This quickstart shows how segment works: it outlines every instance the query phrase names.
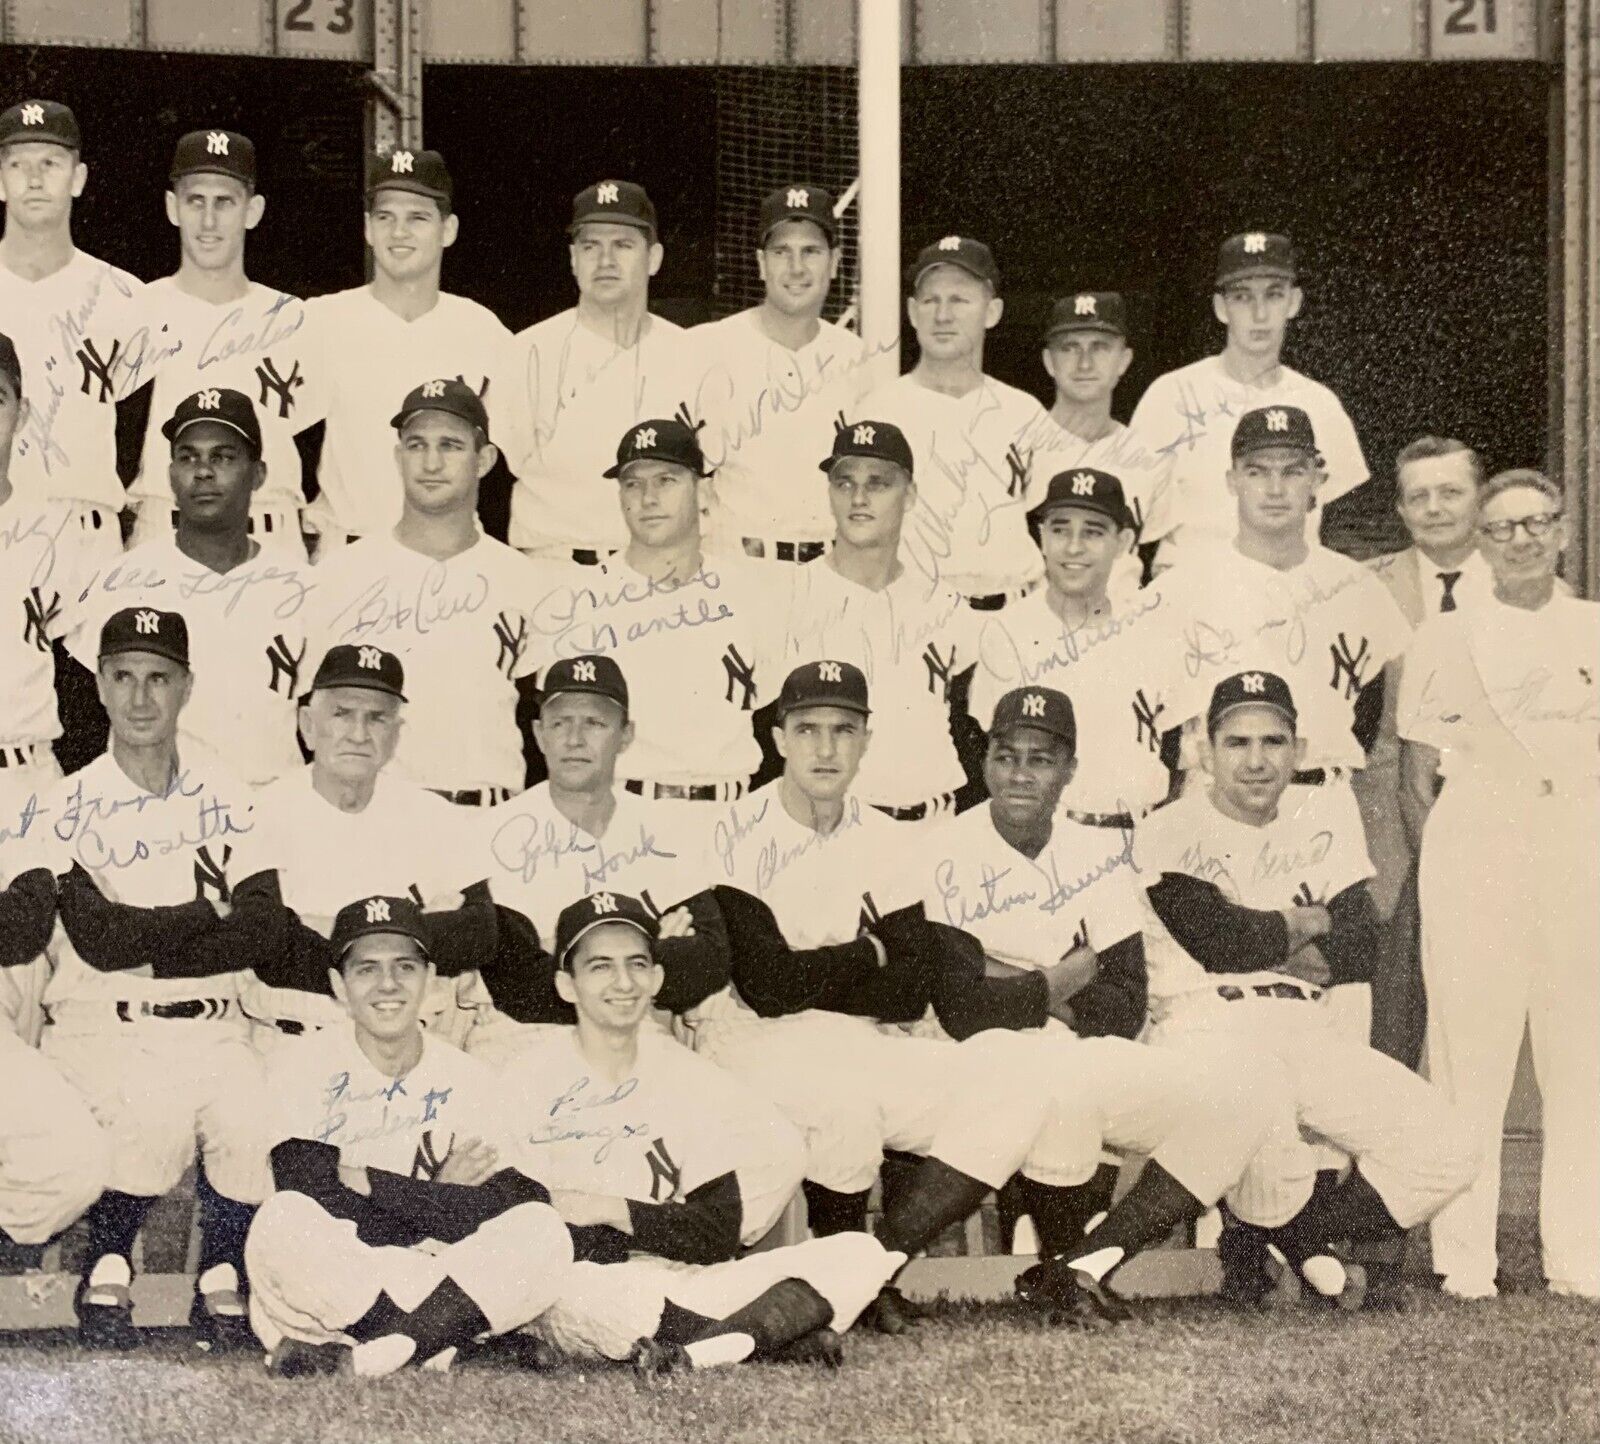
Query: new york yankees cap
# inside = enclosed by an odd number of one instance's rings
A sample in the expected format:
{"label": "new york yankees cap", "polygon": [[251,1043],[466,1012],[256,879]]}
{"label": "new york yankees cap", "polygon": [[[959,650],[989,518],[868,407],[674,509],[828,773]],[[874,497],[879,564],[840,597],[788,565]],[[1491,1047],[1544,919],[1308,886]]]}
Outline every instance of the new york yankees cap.
{"label": "new york yankees cap", "polygon": [[1051,478],[1044,496],[1029,513],[1029,520],[1037,524],[1053,511],[1073,507],[1098,513],[1107,517],[1120,529],[1132,529],[1135,523],[1127,504],[1120,480],[1109,472],[1089,467],[1077,467],[1056,474]]}
{"label": "new york yankees cap", "polygon": [[1229,676],[1214,688],[1206,714],[1207,734],[1211,735],[1227,713],[1244,706],[1266,706],[1274,708],[1287,718],[1292,727],[1297,724],[1297,712],[1289,686],[1279,675],[1265,671],[1248,671]]}
{"label": "new york yankees cap", "polygon": [[570,954],[580,939],[594,928],[612,923],[619,923],[632,927],[645,937],[653,950],[659,931],[657,919],[641,901],[625,894],[613,892],[598,892],[569,905],[559,914],[556,931],[556,956],[559,967],[569,967]]}
{"label": "new york yankees cap", "polygon": [[949,235],[923,248],[919,253],[909,273],[909,287],[914,291],[925,273],[939,265],[953,265],[988,283],[998,292],[999,286],[999,271],[990,247],[982,242],[965,236]]}
{"label": "new york yankees cap", "polygon": [[835,199],[828,190],[807,182],[795,182],[769,192],[761,203],[759,215],[759,235],[763,245],[774,228],[787,221],[806,220],[813,222],[821,229],[832,246],[836,241],[837,223],[834,213]]}
{"label": "new york yankees cap", "polygon": [[1127,336],[1124,300],[1120,293],[1080,291],[1059,298],[1053,304],[1044,339],[1047,343],[1056,336],[1075,331],[1098,331],[1124,338]]}
{"label": "new york yankees cap", "polygon": [[228,130],[213,129],[187,132],[176,144],[170,175],[173,182],[184,176],[199,174],[214,174],[232,177],[253,190],[256,180],[256,154],[253,142],[241,133]]}
{"label": "new york yankees cap", "polygon": [[342,961],[352,944],[362,937],[378,934],[400,934],[416,941],[426,957],[431,955],[426,924],[421,907],[411,897],[377,895],[360,899],[343,906],[336,915],[331,936],[331,944],[336,956]]}
{"label": "new york yankees cap", "polygon": [[810,707],[829,706],[858,712],[864,716],[870,715],[868,686],[862,670],[849,662],[821,660],[794,668],[784,681],[776,707],[776,721],[781,724],[788,713]]}
{"label": "new york yankees cap", "polygon": [[37,142],[53,143],[75,151],[81,150],[81,133],[73,112],[66,105],[50,100],[34,99],[21,102],[0,113],[0,148],[14,143]]}
{"label": "new york yankees cap", "polygon": [[601,222],[630,225],[643,230],[654,240],[658,231],[656,210],[643,187],[633,182],[606,180],[588,185],[574,197],[572,216],[568,229],[570,235],[586,222]]}
{"label": "new york yankees cap", "polygon": [[340,644],[330,648],[320,662],[310,688],[310,692],[337,687],[352,687],[383,692],[403,702],[407,700],[403,692],[404,672],[399,658],[392,653],[372,645]]}
{"label": "new york yankees cap", "polygon": [[198,423],[211,422],[235,431],[247,441],[258,459],[262,450],[262,436],[255,408],[249,397],[239,391],[227,388],[207,388],[187,396],[176,407],[173,414],[161,427],[161,434],[174,446],[184,430]]}
{"label": "new york yankees cap", "polygon": [[473,388],[459,378],[437,378],[423,382],[408,392],[399,410],[391,419],[390,425],[399,432],[415,414],[426,411],[440,411],[460,418],[481,432],[485,441],[489,439],[489,423],[487,411],[482,399]]}
{"label": "new york yankees cap", "polygon": [[1074,709],[1066,694],[1048,687],[1031,686],[1012,690],[1001,696],[996,705],[990,731],[992,736],[999,736],[1018,727],[1034,728],[1054,735],[1064,741],[1070,751],[1076,751],[1076,727]]}
{"label": "new york yankees cap", "polygon": [[1272,406],[1252,410],[1242,415],[1235,428],[1231,443],[1231,456],[1236,459],[1258,450],[1281,447],[1296,448],[1317,455],[1318,449],[1311,421],[1305,410],[1291,406]]}
{"label": "new york yankees cap", "polygon": [[20,399],[23,393],[21,364],[14,344],[10,336],[0,332],[0,373],[9,378],[16,396]]}
{"label": "new york yankees cap", "polygon": [[1232,235],[1223,241],[1219,249],[1215,289],[1220,290],[1232,282],[1255,277],[1279,278],[1294,281],[1297,274],[1296,256],[1290,239],[1284,234],[1255,231]]}
{"label": "new york yankees cap", "polygon": [[830,474],[835,463],[846,457],[865,457],[888,461],[898,466],[910,476],[914,473],[912,452],[904,433],[892,423],[871,420],[841,424],[836,430],[830,455],[818,464],[821,471]]}
{"label": "new york yankees cap", "polygon": [[629,696],[627,684],[621,669],[613,658],[599,654],[560,659],[551,664],[545,674],[541,695],[546,703],[555,696],[570,693],[590,694],[606,698],[618,704],[626,717],[629,709]]}
{"label": "new york yankees cap", "polygon": [[392,189],[406,191],[447,203],[453,199],[453,182],[442,155],[437,151],[400,148],[386,155],[374,155],[367,160],[366,195],[369,202],[381,190]]}
{"label": "new york yankees cap", "polygon": [[180,613],[148,607],[131,607],[118,610],[103,624],[98,647],[98,660],[135,651],[161,656],[186,668],[190,667],[188,630],[185,618]]}
{"label": "new york yankees cap", "polygon": [[619,441],[616,463],[602,474],[609,479],[617,479],[629,464],[643,460],[657,460],[670,462],[689,468],[699,477],[707,474],[704,456],[698,440],[697,430],[676,418],[646,420],[630,428]]}

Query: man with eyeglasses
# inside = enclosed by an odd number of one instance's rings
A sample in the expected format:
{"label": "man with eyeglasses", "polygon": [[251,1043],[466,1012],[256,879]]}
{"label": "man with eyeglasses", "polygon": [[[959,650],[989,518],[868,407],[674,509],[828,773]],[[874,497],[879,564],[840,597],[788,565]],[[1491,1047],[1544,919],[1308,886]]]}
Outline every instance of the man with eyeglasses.
{"label": "man with eyeglasses", "polygon": [[1529,1030],[1542,1099],[1543,1143],[1540,1214],[1544,1272],[1553,1293],[1600,1299],[1600,1145],[1591,1110],[1600,1090],[1600,973],[1595,967],[1592,924],[1600,909],[1600,880],[1593,861],[1600,850],[1600,605],[1560,594],[1554,572],[1569,536],[1560,489],[1540,473],[1526,469],[1503,472],[1485,485],[1477,534],[1493,577],[1493,594],[1479,606],[1429,618],[1405,660],[1397,713],[1402,750],[1402,805],[1411,837],[1421,843],[1419,883],[1430,1075],[1480,1131],[1486,1163],[1474,1186],[1440,1213],[1433,1223],[1433,1259],[1447,1293],[1464,1299],[1495,1296],[1500,1134],[1524,1028]]}

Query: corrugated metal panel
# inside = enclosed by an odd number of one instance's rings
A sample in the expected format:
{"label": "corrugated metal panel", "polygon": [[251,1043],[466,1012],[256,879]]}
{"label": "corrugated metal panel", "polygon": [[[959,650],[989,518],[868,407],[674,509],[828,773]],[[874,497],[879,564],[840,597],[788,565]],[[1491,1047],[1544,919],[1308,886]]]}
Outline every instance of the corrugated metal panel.
{"label": "corrugated metal panel", "polygon": [[1056,58],[1062,62],[1152,61],[1177,59],[1179,43],[1179,0],[1060,0],[1056,0]]}
{"label": "corrugated metal panel", "polygon": [[1426,52],[1426,6],[1423,0],[1315,0],[1313,19],[1313,49],[1316,60],[1383,60],[1421,58]]}
{"label": "corrugated metal panel", "polygon": [[531,63],[568,63],[619,64],[642,63],[648,59],[648,32],[645,0],[522,0],[519,48],[524,60]]}
{"label": "corrugated metal panel", "polygon": [[915,30],[918,62],[932,63],[1036,62],[1049,58],[1042,50],[1041,0],[984,0],[983,4],[965,0],[912,0],[917,9]]}
{"label": "corrugated metal panel", "polygon": [[802,65],[849,65],[855,62],[855,29],[854,0],[791,0],[792,51],[794,63]]}
{"label": "corrugated metal panel", "polygon": [[272,49],[273,19],[271,0],[149,0],[145,23],[146,42],[151,49],[218,53],[260,54]]}
{"label": "corrugated metal panel", "polygon": [[126,47],[138,42],[139,7],[114,0],[7,0],[8,39],[15,43],[57,44]]}
{"label": "corrugated metal panel", "polygon": [[662,63],[695,64],[774,64],[782,61],[785,18],[783,0],[654,0],[651,9],[653,28],[652,58]]}
{"label": "corrugated metal panel", "polygon": [[430,59],[448,63],[512,63],[518,59],[516,6],[513,0],[471,0],[467,3],[439,3],[422,5],[424,54]]}
{"label": "corrugated metal panel", "polygon": [[1292,60],[1303,57],[1303,18],[1301,0],[1186,0],[1183,58],[1191,60]]}

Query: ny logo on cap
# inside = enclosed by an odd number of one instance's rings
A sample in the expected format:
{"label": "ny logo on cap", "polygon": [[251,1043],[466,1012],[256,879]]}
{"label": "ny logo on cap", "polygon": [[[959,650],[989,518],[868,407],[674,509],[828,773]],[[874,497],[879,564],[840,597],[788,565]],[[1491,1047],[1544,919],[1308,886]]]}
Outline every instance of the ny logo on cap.
{"label": "ny logo on cap", "polygon": [[820,662],[818,666],[818,681],[837,683],[842,683],[842,669],[841,664],[834,662]]}
{"label": "ny logo on cap", "polygon": [[42,125],[44,121],[44,110],[41,104],[25,104],[21,111],[21,117],[24,125]]}
{"label": "ny logo on cap", "polygon": [[1071,482],[1073,495],[1080,496],[1091,496],[1094,492],[1094,478],[1089,472],[1081,472],[1074,475]]}
{"label": "ny logo on cap", "polygon": [[591,900],[596,916],[618,912],[618,906],[614,897],[608,893],[601,893],[593,896]]}
{"label": "ny logo on cap", "polygon": [[383,654],[379,648],[369,646],[358,649],[358,665],[365,669],[377,670],[381,668]]}
{"label": "ny logo on cap", "polygon": [[619,199],[618,185],[612,183],[602,183],[597,187],[596,200],[598,204],[613,204],[618,203]]}
{"label": "ny logo on cap", "polygon": [[443,396],[446,385],[445,380],[435,380],[424,383],[420,391],[425,398],[438,398]]}
{"label": "ny logo on cap", "polygon": [[1244,238],[1243,248],[1246,254],[1256,254],[1263,253],[1266,249],[1267,243],[1265,233],[1249,233]]}
{"label": "ny logo on cap", "polygon": [[809,208],[809,191],[804,188],[793,188],[788,190],[786,200],[786,205],[795,208]]}
{"label": "ny logo on cap", "polygon": [[405,149],[405,151],[395,151],[391,156],[391,173],[397,174],[404,173],[414,173],[414,153]]}
{"label": "ny logo on cap", "polygon": [[1288,417],[1286,411],[1279,409],[1273,409],[1268,411],[1266,418],[1267,430],[1275,432],[1283,432],[1288,430]]}
{"label": "ny logo on cap", "polygon": [[641,428],[634,435],[634,449],[654,448],[656,444],[657,434],[655,428]]}
{"label": "ny logo on cap", "polygon": [[1244,692],[1258,695],[1265,693],[1265,677],[1259,673],[1252,673],[1242,676],[1241,683]]}
{"label": "ny logo on cap", "polygon": [[1083,294],[1077,296],[1075,300],[1075,315],[1097,315],[1097,304],[1094,295]]}
{"label": "ny logo on cap", "polygon": [[961,238],[953,235],[942,238],[937,244],[938,249],[944,251],[951,251],[958,250],[961,245]]}
{"label": "ny logo on cap", "polygon": [[225,156],[229,154],[229,138],[224,132],[209,132],[206,139],[207,153]]}
{"label": "ny logo on cap", "polygon": [[217,410],[220,406],[220,392],[214,388],[200,392],[197,399],[198,408],[202,410]]}
{"label": "ny logo on cap", "polygon": [[391,910],[389,902],[385,899],[380,897],[374,897],[365,903],[365,916],[368,923],[391,921]]}
{"label": "ny logo on cap", "polygon": [[140,610],[135,616],[136,633],[147,635],[159,635],[159,614],[151,610]]}
{"label": "ny logo on cap", "polygon": [[1041,694],[1031,693],[1024,697],[1022,705],[1022,715],[1032,717],[1044,717],[1046,708],[1045,699]]}
{"label": "ny logo on cap", "polygon": [[574,680],[586,682],[593,682],[597,680],[595,663],[588,661],[579,661],[574,664],[573,671]]}
{"label": "ny logo on cap", "polygon": [[874,441],[875,429],[872,425],[859,425],[854,428],[852,440],[854,445],[872,445]]}

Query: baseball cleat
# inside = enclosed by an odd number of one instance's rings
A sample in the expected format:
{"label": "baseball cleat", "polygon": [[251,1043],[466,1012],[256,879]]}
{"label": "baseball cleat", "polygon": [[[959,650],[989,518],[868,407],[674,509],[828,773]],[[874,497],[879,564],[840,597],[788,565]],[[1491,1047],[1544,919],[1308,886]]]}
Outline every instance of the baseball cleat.
{"label": "baseball cleat", "polygon": [[921,1316],[903,1293],[892,1285],[886,1285],[862,1313],[861,1320],[867,1327],[886,1335],[897,1336],[913,1330]]}
{"label": "baseball cleat", "polygon": [[844,1361],[844,1341],[832,1328],[824,1326],[799,1337],[771,1354],[773,1363],[818,1365],[835,1370],[841,1368]]}
{"label": "baseball cleat", "polygon": [[132,1323],[131,1295],[128,1287],[117,1284],[99,1285],[91,1288],[86,1279],[79,1287],[76,1300],[78,1342],[82,1347],[99,1351],[132,1351],[141,1347],[141,1336]]}
{"label": "baseball cleat", "polygon": [[1042,1261],[1023,1271],[1016,1280],[1014,1291],[1020,1300],[1043,1311],[1051,1325],[1092,1329],[1130,1317],[1126,1305],[1102,1285],[1080,1270],[1073,1269],[1064,1259],[1054,1258]]}
{"label": "baseball cleat", "polygon": [[337,1343],[313,1344],[297,1339],[285,1338],[266,1357],[267,1372],[273,1377],[289,1379],[322,1376],[330,1376],[349,1371],[351,1350],[348,1346]]}
{"label": "baseball cleat", "polygon": [[648,1382],[693,1369],[693,1363],[681,1345],[663,1342],[652,1338],[639,1338],[630,1349],[628,1359],[636,1377]]}
{"label": "baseball cleat", "polygon": [[248,1319],[243,1299],[236,1290],[224,1289],[208,1294],[195,1294],[187,1321],[194,1334],[196,1346],[203,1352],[218,1353],[252,1351],[259,1347]]}

